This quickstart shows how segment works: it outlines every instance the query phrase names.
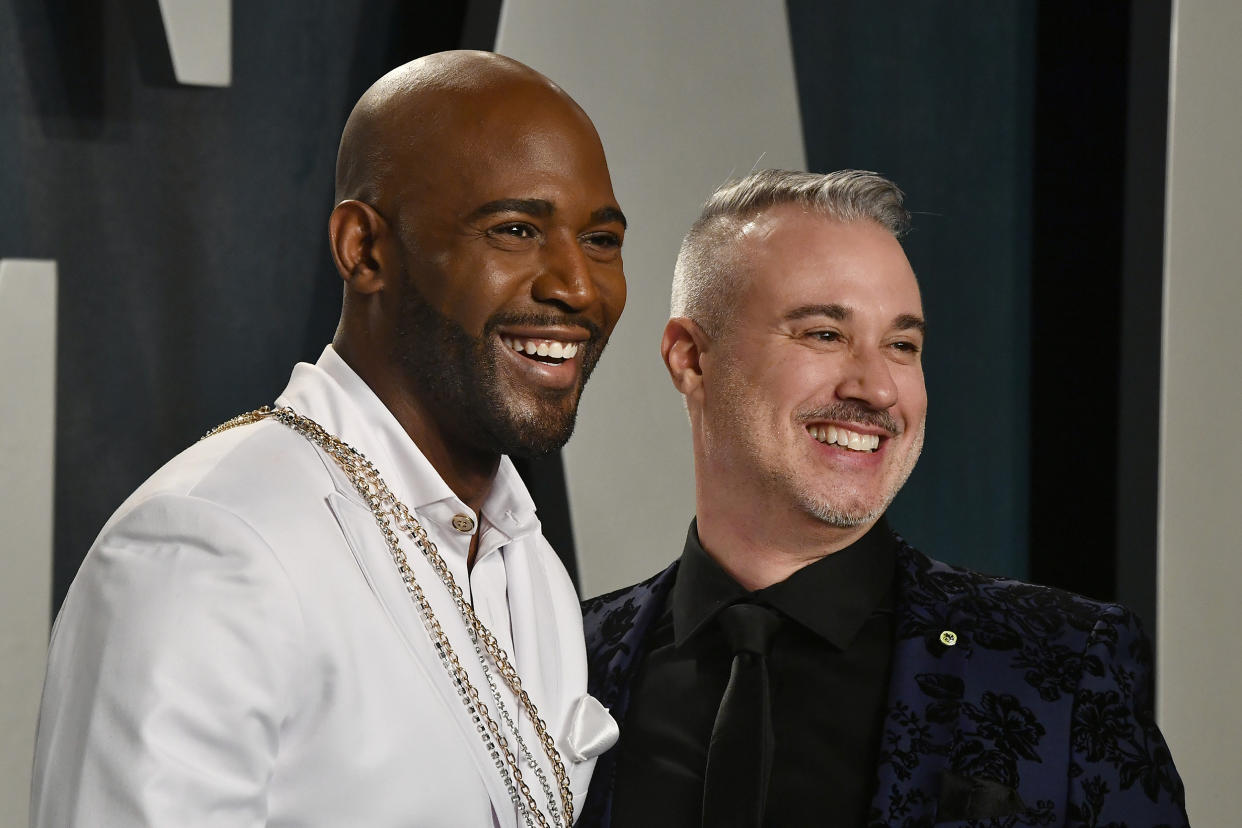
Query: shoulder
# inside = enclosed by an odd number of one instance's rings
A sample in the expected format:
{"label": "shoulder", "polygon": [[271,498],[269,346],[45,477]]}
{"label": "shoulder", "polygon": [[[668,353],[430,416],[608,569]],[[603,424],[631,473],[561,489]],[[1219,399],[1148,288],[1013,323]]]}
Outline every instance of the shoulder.
{"label": "shoulder", "polygon": [[200,441],[186,448],[153,474],[120,505],[99,534],[101,540],[133,520],[160,518],[174,522],[192,520],[195,514],[233,515],[240,521],[259,527],[270,516],[305,510],[308,494],[317,494],[320,502],[325,495],[348,485],[345,477],[309,441],[278,423],[265,421],[235,428]]}
{"label": "shoulder", "polygon": [[649,626],[663,608],[679,564],[675,562],[664,570],[641,582],[582,602],[584,632],[588,651],[593,657],[610,656],[618,651],[627,653],[635,651]]}
{"label": "shoulder", "polygon": [[973,630],[974,641],[989,649],[1014,649],[1026,642],[1078,641],[1081,647],[1093,636],[1111,636],[1116,629],[1137,627],[1138,622],[1133,613],[1118,604],[1099,601],[1061,589],[1033,584],[1011,578],[989,575],[932,559],[902,541],[898,552],[899,600],[905,609],[898,630],[899,638],[923,633],[924,621],[936,620]]}
{"label": "shoulder", "polygon": [[677,562],[673,562],[669,567],[638,583],[582,601],[581,605],[584,621],[588,627],[598,627],[606,618],[618,623],[628,625],[642,609],[652,604],[662,606],[665,597],[672,584],[677,567]]}
{"label": "shoulder", "polygon": [[273,605],[286,604],[295,613],[289,562],[338,530],[325,498],[339,487],[320,453],[304,439],[275,422],[262,422],[230,430],[190,446],[153,474],[113,513],[89,550],[69,592],[67,606],[93,591],[120,603],[150,605],[156,591],[181,594],[211,572],[216,583],[267,594]]}

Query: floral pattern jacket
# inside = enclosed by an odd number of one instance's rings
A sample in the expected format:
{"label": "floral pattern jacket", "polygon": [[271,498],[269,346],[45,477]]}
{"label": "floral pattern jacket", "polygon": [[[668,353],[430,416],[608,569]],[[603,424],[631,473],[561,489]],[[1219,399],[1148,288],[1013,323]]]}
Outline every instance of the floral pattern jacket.
{"label": "floral pattern jacket", "polygon": [[[1153,717],[1151,648],[1134,615],[1119,605],[1101,603],[1058,590],[988,576],[934,561],[901,541],[898,554],[896,626],[888,704],[869,826],[1098,826],[1120,827],[1187,826],[1182,783]],[[630,689],[646,650],[646,634],[663,609],[675,576],[676,563],[646,582],[583,602],[590,672],[589,689],[624,727]],[[614,746],[598,763],[578,828],[609,827],[617,751]]]}

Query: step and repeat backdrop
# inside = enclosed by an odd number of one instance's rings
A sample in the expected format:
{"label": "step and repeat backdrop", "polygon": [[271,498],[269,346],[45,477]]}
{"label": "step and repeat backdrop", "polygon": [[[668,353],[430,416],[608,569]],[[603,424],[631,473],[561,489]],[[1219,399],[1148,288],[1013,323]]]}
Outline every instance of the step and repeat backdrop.
{"label": "step and repeat backdrop", "polygon": [[1072,11],[1050,3],[873,4],[855,0],[705,0],[611,4],[542,0],[269,4],[140,0],[94,3],[0,0],[0,484],[0,659],[0,825],[25,824],[33,732],[49,627],[86,549],[110,513],[144,478],[215,423],[273,399],[296,361],[314,359],[335,330],[341,290],[325,244],[337,138],[354,99],[386,69],[429,52],[458,47],[494,49],[524,61],[560,83],[592,115],[606,146],[616,192],[631,222],[625,248],[628,307],[584,398],[577,432],[560,456],[522,466],[549,534],[586,597],[646,578],[678,555],[694,506],[688,422],[658,356],[675,251],[705,196],[723,181],[761,167],[877,169],[903,186],[916,221],[905,245],[922,287],[929,323],[926,375],[931,403],[925,455],[889,519],[906,538],[937,557],[992,572],[1037,580],[1134,606],[1157,639],[1159,715],[1183,775],[1195,824],[1225,826],[1242,719],[1221,689],[1242,682],[1231,635],[1242,572],[1231,516],[1242,481],[1242,450],[1232,438],[1242,406],[1230,317],[1242,301],[1234,201],[1242,188],[1242,115],[1231,93],[1242,79],[1242,12],[1230,1],[1096,4]]}

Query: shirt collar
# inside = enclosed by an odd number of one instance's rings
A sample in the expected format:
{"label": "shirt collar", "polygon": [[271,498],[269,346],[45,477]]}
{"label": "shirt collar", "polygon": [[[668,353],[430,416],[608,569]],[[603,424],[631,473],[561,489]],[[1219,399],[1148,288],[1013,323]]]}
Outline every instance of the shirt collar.
{"label": "shirt collar", "polygon": [[[448,526],[454,514],[467,514],[478,523],[484,522],[457,497],[385,405],[329,344],[314,366],[300,362],[294,370],[290,383],[277,402],[319,421],[324,428],[366,455],[375,465],[397,497],[410,508]],[[508,456],[502,456],[496,475],[480,509],[488,525],[500,530],[502,543],[540,530],[533,500]]]}
{"label": "shirt collar", "polygon": [[719,566],[702,547],[697,534],[697,518],[690,526],[671,598],[675,642],[679,646],[703,629],[721,609],[734,603],[750,601],[772,607],[801,624],[839,649],[848,648],[870,615],[892,609],[896,553],[896,540],[882,516],[858,541],[799,570],[784,581],[754,592],[748,592]]}

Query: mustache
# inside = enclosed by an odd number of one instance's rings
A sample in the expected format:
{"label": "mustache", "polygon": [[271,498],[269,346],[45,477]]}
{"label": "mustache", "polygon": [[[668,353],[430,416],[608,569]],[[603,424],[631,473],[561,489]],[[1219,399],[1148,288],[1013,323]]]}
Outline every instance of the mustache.
{"label": "mustache", "polygon": [[536,327],[569,326],[580,327],[588,331],[592,341],[602,340],[602,330],[598,324],[583,315],[574,313],[505,312],[491,316],[485,324],[483,332],[485,336],[492,333],[498,328],[504,326],[527,326]]}
{"label": "mustache", "polygon": [[798,412],[798,421],[805,422],[820,420],[830,420],[867,425],[882,429],[895,437],[902,431],[887,410],[872,408],[859,402],[851,401],[840,401],[829,405]]}

